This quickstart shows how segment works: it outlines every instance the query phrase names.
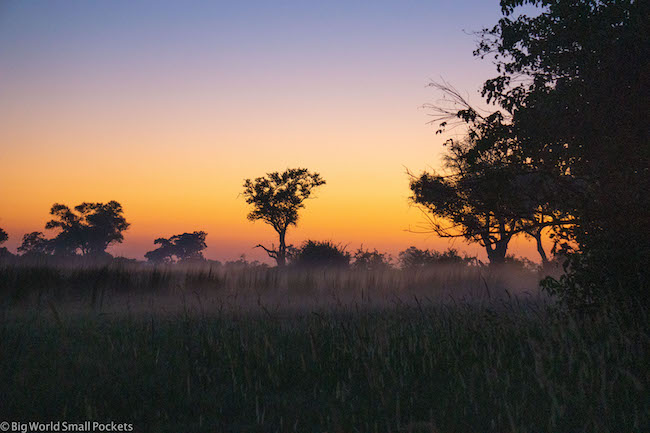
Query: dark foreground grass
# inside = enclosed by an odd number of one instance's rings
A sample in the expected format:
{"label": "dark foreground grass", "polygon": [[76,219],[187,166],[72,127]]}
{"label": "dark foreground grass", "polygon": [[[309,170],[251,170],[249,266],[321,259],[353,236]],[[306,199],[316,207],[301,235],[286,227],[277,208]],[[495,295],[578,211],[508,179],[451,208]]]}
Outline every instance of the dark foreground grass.
{"label": "dark foreground grass", "polygon": [[327,312],[295,312],[281,316],[270,313],[181,313],[177,315],[85,316],[64,314],[53,308],[46,314],[4,318],[0,327],[0,420],[28,421],[91,420],[134,423],[137,432],[523,432],[648,432],[648,379],[649,339],[646,325],[621,327],[601,318],[584,323],[562,318],[552,321],[539,309],[510,304],[495,307],[463,305],[395,307],[391,309]]}

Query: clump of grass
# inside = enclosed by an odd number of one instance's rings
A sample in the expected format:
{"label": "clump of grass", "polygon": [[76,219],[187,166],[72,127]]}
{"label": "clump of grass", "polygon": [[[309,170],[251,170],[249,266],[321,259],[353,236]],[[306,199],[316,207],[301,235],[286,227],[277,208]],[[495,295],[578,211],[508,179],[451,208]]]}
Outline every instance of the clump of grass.
{"label": "clump of grass", "polygon": [[511,300],[506,302],[434,304],[419,301],[386,308],[360,308],[351,304],[334,309],[279,312],[266,308],[241,312],[189,310],[176,314],[74,315],[56,310],[39,314],[6,317],[0,324],[0,393],[3,397],[0,418],[16,420],[110,420],[134,423],[137,431],[274,432],[432,432],[647,431],[649,335],[646,325],[626,327],[598,318],[585,322],[566,317],[552,320],[544,308]]}

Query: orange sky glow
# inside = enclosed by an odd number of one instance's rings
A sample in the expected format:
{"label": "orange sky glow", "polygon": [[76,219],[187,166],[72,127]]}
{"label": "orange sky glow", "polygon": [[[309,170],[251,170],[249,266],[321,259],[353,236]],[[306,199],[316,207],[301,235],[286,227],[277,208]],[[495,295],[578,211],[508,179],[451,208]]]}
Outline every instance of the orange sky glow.
{"label": "orange sky glow", "polygon": [[[289,231],[288,241],[296,245],[307,239],[332,240],[353,251],[361,245],[393,254],[408,247],[443,249],[451,246],[486,259],[481,247],[411,232],[424,222],[419,210],[409,206],[408,169],[415,172],[439,167],[445,136],[438,135],[421,106],[437,96],[425,85],[433,78],[444,77],[479,102],[479,84],[495,73],[488,62],[473,58],[474,39],[462,29],[477,30],[496,21],[494,4],[485,5],[487,13],[462,22],[463,10],[449,7],[444,17],[424,3],[416,2],[401,16],[392,17],[390,7],[348,21],[333,14],[306,24],[312,10],[297,10],[296,27],[284,26],[280,18],[265,20],[259,35],[249,35],[234,24],[226,29],[218,27],[219,13],[196,24],[192,13],[175,17],[173,9],[151,19],[178,24],[171,32],[160,23],[144,26],[126,18],[142,12],[123,3],[96,28],[87,23],[99,13],[94,6],[77,2],[77,16],[60,9],[47,28],[34,36],[32,30],[53,13],[46,1],[28,7],[17,2],[0,9],[0,150],[2,155],[0,225],[11,237],[4,245],[14,252],[25,232],[43,231],[50,206],[56,202],[73,206],[85,201],[119,200],[131,225],[122,244],[110,247],[111,254],[140,258],[154,247],[153,239],[196,230],[208,231],[206,258],[232,261],[244,253],[250,259],[268,260],[254,244],[275,242],[275,234],[269,226],[246,220],[248,208],[241,195],[243,179],[296,166],[319,172],[327,182],[306,204],[297,227]],[[523,238],[513,240],[510,252],[539,261],[533,244]],[[444,35],[435,33],[437,20],[445,21]],[[325,30],[335,27],[337,37]]]}

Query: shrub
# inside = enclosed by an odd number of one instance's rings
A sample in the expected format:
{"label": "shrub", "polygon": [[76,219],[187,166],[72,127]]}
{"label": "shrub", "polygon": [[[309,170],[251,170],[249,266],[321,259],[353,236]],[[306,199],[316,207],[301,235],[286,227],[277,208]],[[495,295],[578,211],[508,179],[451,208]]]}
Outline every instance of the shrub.
{"label": "shrub", "polygon": [[379,253],[376,249],[372,251],[363,249],[362,245],[355,253],[353,257],[354,261],[351,266],[356,269],[370,271],[386,269],[391,267],[392,258],[386,253]]}
{"label": "shrub", "polygon": [[456,249],[450,248],[443,252],[440,252],[432,250],[421,250],[413,246],[412,246],[407,249],[399,253],[399,261],[401,268],[406,269],[420,267],[425,267],[446,264],[458,264],[466,266],[476,262],[476,257],[472,257],[465,255],[461,257]]}
{"label": "shrub", "polygon": [[351,259],[350,253],[346,252],[344,247],[339,244],[335,244],[331,241],[318,241],[308,240],[299,248],[292,252],[291,259],[291,264],[297,267],[348,267]]}

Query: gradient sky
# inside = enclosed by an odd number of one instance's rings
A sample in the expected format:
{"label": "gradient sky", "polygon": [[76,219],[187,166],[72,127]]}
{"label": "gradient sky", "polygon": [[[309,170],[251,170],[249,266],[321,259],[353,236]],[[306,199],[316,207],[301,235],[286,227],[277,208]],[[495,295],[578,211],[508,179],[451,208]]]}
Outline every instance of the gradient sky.
{"label": "gradient sky", "polygon": [[[276,235],[268,225],[246,221],[247,205],[240,195],[243,179],[290,167],[306,167],[321,174],[327,181],[302,213],[298,227],[289,232],[288,241],[296,244],[305,239],[330,239],[354,249],[361,245],[395,253],[409,246],[443,249],[450,243],[432,236],[407,232],[424,222],[418,210],[409,206],[407,168],[415,172],[438,167],[445,137],[436,134],[421,106],[436,99],[436,94],[425,86],[432,79],[445,78],[478,104],[480,83],[496,74],[490,62],[472,57],[476,37],[470,32],[495,24],[500,15],[498,0],[444,1],[211,2],[121,1],[5,1],[0,1],[0,146],[2,166],[0,173],[0,224],[11,236],[5,246],[15,251],[24,233],[43,229],[53,202],[76,205],[82,202],[116,200],[123,204],[130,226],[123,244],[110,248],[111,253],[141,258],[156,237],[203,229],[209,233],[206,257],[228,261],[244,253],[250,258],[264,258],[261,251],[251,249],[257,242],[272,243]],[[532,245],[524,240],[514,242],[512,252],[537,259]],[[484,256],[480,248],[457,241],[454,247]]]}

